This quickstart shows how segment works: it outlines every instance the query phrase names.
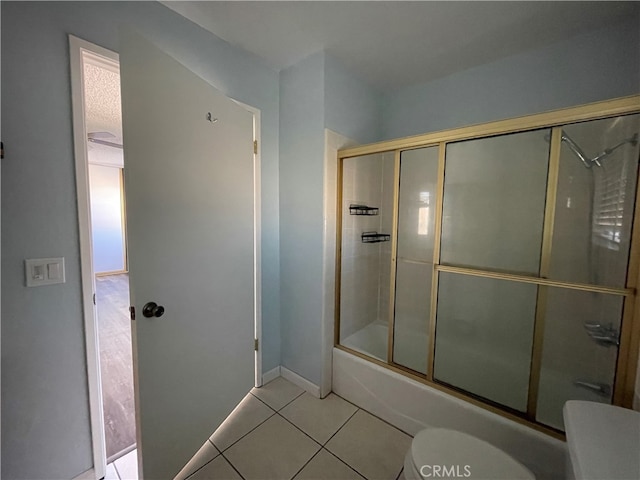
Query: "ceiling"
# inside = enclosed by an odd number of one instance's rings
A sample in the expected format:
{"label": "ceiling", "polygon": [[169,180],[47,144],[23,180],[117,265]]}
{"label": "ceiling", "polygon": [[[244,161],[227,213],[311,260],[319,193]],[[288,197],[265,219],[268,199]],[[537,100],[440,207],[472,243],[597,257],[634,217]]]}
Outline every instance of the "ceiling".
{"label": "ceiling", "polygon": [[[86,132],[100,141],[105,141],[111,144],[122,144],[121,104],[120,91],[120,77],[118,68],[107,62],[98,60],[97,57],[92,56],[84,58],[84,92]],[[122,149],[104,144],[88,141],[88,163],[123,167],[123,153]]]}
{"label": "ceiling", "polygon": [[228,42],[260,57],[265,64],[277,70],[290,66],[312,53],[322,50],[337,58],[358,76],[381,89],[394,89],[425,82],[511,55],[536,48],[580,34],[627,20],[637,21],[640,29],[640,2],[541,2],[516,2],[356,1],[247,2],[243,1],[163,1],[165,5]]}

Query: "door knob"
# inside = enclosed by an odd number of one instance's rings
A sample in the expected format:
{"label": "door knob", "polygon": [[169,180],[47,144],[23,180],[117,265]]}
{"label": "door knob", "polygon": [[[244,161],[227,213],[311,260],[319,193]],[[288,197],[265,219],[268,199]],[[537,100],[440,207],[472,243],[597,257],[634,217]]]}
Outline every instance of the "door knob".
{"label": "door knob", "polygon": [[165,310],[163,306],[158,305],[154,302],[149,302],[143,306],[143,316],[147,318],[157,317],[161,317],[164,313]]}

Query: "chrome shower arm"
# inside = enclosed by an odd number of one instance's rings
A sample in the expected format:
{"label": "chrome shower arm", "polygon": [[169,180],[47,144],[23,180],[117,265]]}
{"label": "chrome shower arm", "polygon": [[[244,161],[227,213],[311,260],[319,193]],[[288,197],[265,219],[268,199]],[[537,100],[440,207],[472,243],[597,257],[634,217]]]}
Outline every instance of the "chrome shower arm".
{"label": "chrome shower arm", "polygon": [[592,162],[586,155],[573,139],[563,132],[562,135],[561,140],[566,142],[570,149],[574,154],[583,164],[587,168],[591,168],[593,164]]}

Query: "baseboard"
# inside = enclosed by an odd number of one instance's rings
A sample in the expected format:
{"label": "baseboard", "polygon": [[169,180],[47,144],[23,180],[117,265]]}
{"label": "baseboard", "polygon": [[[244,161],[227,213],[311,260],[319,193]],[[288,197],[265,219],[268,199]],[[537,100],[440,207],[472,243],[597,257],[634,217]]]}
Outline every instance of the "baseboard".
{"label": "baseboard", "polygon": [[279,366],[270,370],[262,375],[262,385],[263,385],[271,381],[280,376],[281,376],[281,367]]}
{"label": "baseboard", "polygon": [[291,382],[300,387],[315,397],[320,398],[320,387],[311,382],[310,381],[286,368],[281,366],[280,369],[280,375],[284,378]]}

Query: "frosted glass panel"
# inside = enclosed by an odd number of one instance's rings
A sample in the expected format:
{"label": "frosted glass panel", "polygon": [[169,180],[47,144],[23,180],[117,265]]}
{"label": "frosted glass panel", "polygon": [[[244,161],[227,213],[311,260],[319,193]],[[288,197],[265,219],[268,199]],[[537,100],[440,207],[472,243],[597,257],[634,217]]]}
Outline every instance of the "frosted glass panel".
{"label": "frosted glass panel", "polygon": [[126,270],[125,259],[125,248],[122,209],[121,168],[89,164],[91,217],[93,249],[94,273],[121,271]]}
{"label": "frosted glass panel", "polygon": [[617,344],[619,333],[623,302],[623,297],[619,296],[557,288],[549,288],[546,312],[544,342],[537,408],[537,420],[545,424],[563,430],[562,407],[567,400],[586,400],[605,403],[610,403],[618,351]]}
{"label": "frosted glass panel", "polygon": [[546,192],[549,146],[549,129],[454,143],[447,145],[441,252],[441,263],[521,273],[538,274],[541,248]]}
{"label": "frosted glass panel", "polygon": [[563,128],[558,187],[550,272],[550,279],[616,287],[625,287],[626,275],[634,208],[639,153],[638,134],[640,130],[640,114],[569,125]]}
{"label": "frosted glass panel", "polygon": [[441,272],[439,277],[434,379],[520,411],[526,411],[537,289],[536,285]]}
{"label": "frosted glass panel", "polygon": [[391,258],[391,244],[388,237],[366,237],[367,242],[363,242],[363,235],[373,235],[373,231],[381,235],[390,235],[393,225],[394,154],[390,152],[345,159],[343,165],[343,180],[340,317],[340,344],[382,360],[387,361]]}
{"label": "frosted glass panel", "polygon": [[430,147],[401,152],[397,253],[397,262],[395,300],[394,343],[393,362],[423,373],[427,372],[428,329],[433,269],[433,257],[436,195],[438,168],[438,147]]}

